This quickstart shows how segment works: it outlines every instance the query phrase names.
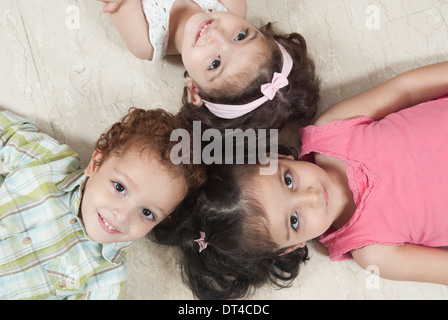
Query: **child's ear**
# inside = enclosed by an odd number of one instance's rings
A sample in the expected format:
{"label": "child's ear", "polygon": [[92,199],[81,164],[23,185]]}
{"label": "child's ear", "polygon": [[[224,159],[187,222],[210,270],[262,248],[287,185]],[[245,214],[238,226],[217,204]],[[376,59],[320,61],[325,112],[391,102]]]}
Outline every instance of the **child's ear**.
{"label": "child's ear", "polygon": [[295,160],[294,156],[290,155],[286,155],[280,154],[278,156],[279,159],[282,159]]}
{"label": "child's ear", "polygon": [[301,243],[293,246],[288,247],[285,251],[278,255],[281,255],[279,256],[287,254],[299,248],[302,248],[307,244],[304,242]]}
{"label": "child's ear", "polygon": [[95,150],[93,154],[89,164],[85,169],[85,171],[84,171],[86,176],[89,177],[98,169],[100,161],[102,157],[102,153],[100,151],[96,150]]}
{"label": "child's ear", "polygon": [[187,77],[186,81],[186,85],[188,92],[190,100],[194,105],[199,106],[202,102],[202,98],[199,96],[198,89],[191,78],[189,77]]}
{"label": "child's ear", "polygon": [[271,153],[270,152],[266,154],[266,156],[274,158],[283,159],[295,160],[294,156],[290,155],[285,155],[281,154]]}

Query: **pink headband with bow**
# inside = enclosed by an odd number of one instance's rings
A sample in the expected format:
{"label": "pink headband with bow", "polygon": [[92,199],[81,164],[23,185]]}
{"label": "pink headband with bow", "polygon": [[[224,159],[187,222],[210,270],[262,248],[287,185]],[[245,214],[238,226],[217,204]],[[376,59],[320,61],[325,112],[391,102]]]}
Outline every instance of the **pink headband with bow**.
{"label": "pink headband with bow", "polygon": [[236,105],[216,104],[203,100],[204,103],[208,110],[218,117],[226,119],[234,119],[244,115],[252,111],[261,106],[265,102],[274,98],[278,90],[289,85],[288,77],[292,69],[293,64],[292,59],[283,46],[276,42],[282,52],[283,64],[281,73],[274,73],[271,83],[263,84],[261,87],[262,97],[252,102],[242,105]]}

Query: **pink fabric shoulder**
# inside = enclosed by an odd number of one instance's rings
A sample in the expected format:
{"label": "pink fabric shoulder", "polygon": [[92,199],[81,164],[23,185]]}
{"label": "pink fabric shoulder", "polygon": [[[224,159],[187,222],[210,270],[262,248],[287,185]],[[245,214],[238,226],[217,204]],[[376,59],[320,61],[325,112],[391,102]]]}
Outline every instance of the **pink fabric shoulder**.
{"label": "pink fabric shoulder", "polygon": [[446,125],[448,121],[448,101],[446,97],[394,113],[377,122],[365,117],[348,120],[336,121],[320,126],[311,126],[300,130],[303,145],[300,159],[312,161],[313,153],[321,153],[340,159],[346,163],[349,186],[353,194],[357,209],[348,223],[339,230],[329,230],[319,239],[329,250],[331,260],[342,260],[351,257],[350,251],[373,243],[398,245],[409,243],[435,247],[448,245],[448,201],[445,196],[448,192],[448,132]]}

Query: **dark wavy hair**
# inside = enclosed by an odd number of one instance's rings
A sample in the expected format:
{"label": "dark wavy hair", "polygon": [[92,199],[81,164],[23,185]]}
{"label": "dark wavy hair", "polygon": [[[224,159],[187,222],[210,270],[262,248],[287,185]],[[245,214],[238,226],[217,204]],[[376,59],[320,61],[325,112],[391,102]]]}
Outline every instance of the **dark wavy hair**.
{"label": "dark wavy hair", "polygon": [[244,130],[248,128],[265,128],[282,129],[289,120],[298,120],[301,126],[310,124],[317,112],[320,90],[320,82],[315,70],[315,64],[308,54],[306,41],[303,36],[297,33],[285,34],[276,34],[273,30],[272,22],[260,29],[267,40],[269,49],[266,53],[271,59],[258,59],[267,61],[266,65],[258,67],[255,74],[248,79],[243,70],[241,75],[234,75],[238,78],[244,76],[245,81],[249,81],[250,85],[241,92],[234,92],[240,87],[234,85],[237,79],[229,83],[229,88],[216,89],[211,92],[206,92],[198,88],[201,98],[214,103],[229,104],[244,104],[255,100],[261,97],[260,88],[262,84],[271,82],[274,72],[280,72],[282,68],[282,54],[275,41],[281,44],[291,56],[293,61],[293,69],[288,77],[289,85],[279,90],[274,99],[266,102],[255,110],[238,118],[229,120],[220,118],[212,114],[204,105],[198,106],[194,105],[189,99],[188,91],[185,86],[184,91],[181,112],[187,119],[201,121],[208,126],[221,130],[229,128],[240,128]]}
{"label": "dark wavy hair", "polygon": [[[180,258],[184,282],[190,287],[194,295],[200,299],[232,299],[245,297],[254,289],[268,282],[273,283],[280,287],[287,287],[298,274],[300,264],[308,259],[308,250],[306,246],[284,255],[280,255],[286,248],[281,249],[272,241],[267,226],[267,215],[257,199],[255,190],[251,187],[250,178],[259,172],[260,165],[210,165],[207,171],[207,182],[204,184],[194,202],[191,202],[187,213],[183,214],[178,222],[176,230],[165,234],[170,239],[164,243],[177,244],[180,248]],[[205,240],[208,244],[207,248],[200,253],[198,244],[194,240],[199,239],[201,231],[206,233]]]}

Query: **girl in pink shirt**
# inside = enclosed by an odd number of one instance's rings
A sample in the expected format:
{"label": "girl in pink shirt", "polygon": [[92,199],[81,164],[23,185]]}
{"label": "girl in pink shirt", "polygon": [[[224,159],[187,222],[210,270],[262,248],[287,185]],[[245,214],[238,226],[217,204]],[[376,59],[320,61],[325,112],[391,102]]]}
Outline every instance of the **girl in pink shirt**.
{"label": "girl in pink shirt", "polygon": [[306,241],[318,238],[329,250],[331,260],[340,260],[353,257],[360,266],[376,265],[383,278],[448,284],[448,250],[442,247],[448,247],[448,176],[448,97],[438,98],[448,93],[448,61],[404,73],[366,92],[334,105],[319,117],[314,125],[301,130],[302,150],[297,161],[291,156],[279,156],[277,173],[270,175],[259,175],[259,165],[217,166],[209,168],[209,179],[193,213],[179,230],[182,240],[184,271],[195,294],[202,298],[233,298],[246,294],[251,286],[256,286],[270,280],[279,285],[285,280],[291,280],[297,275],[299,264],[307,259]]}

